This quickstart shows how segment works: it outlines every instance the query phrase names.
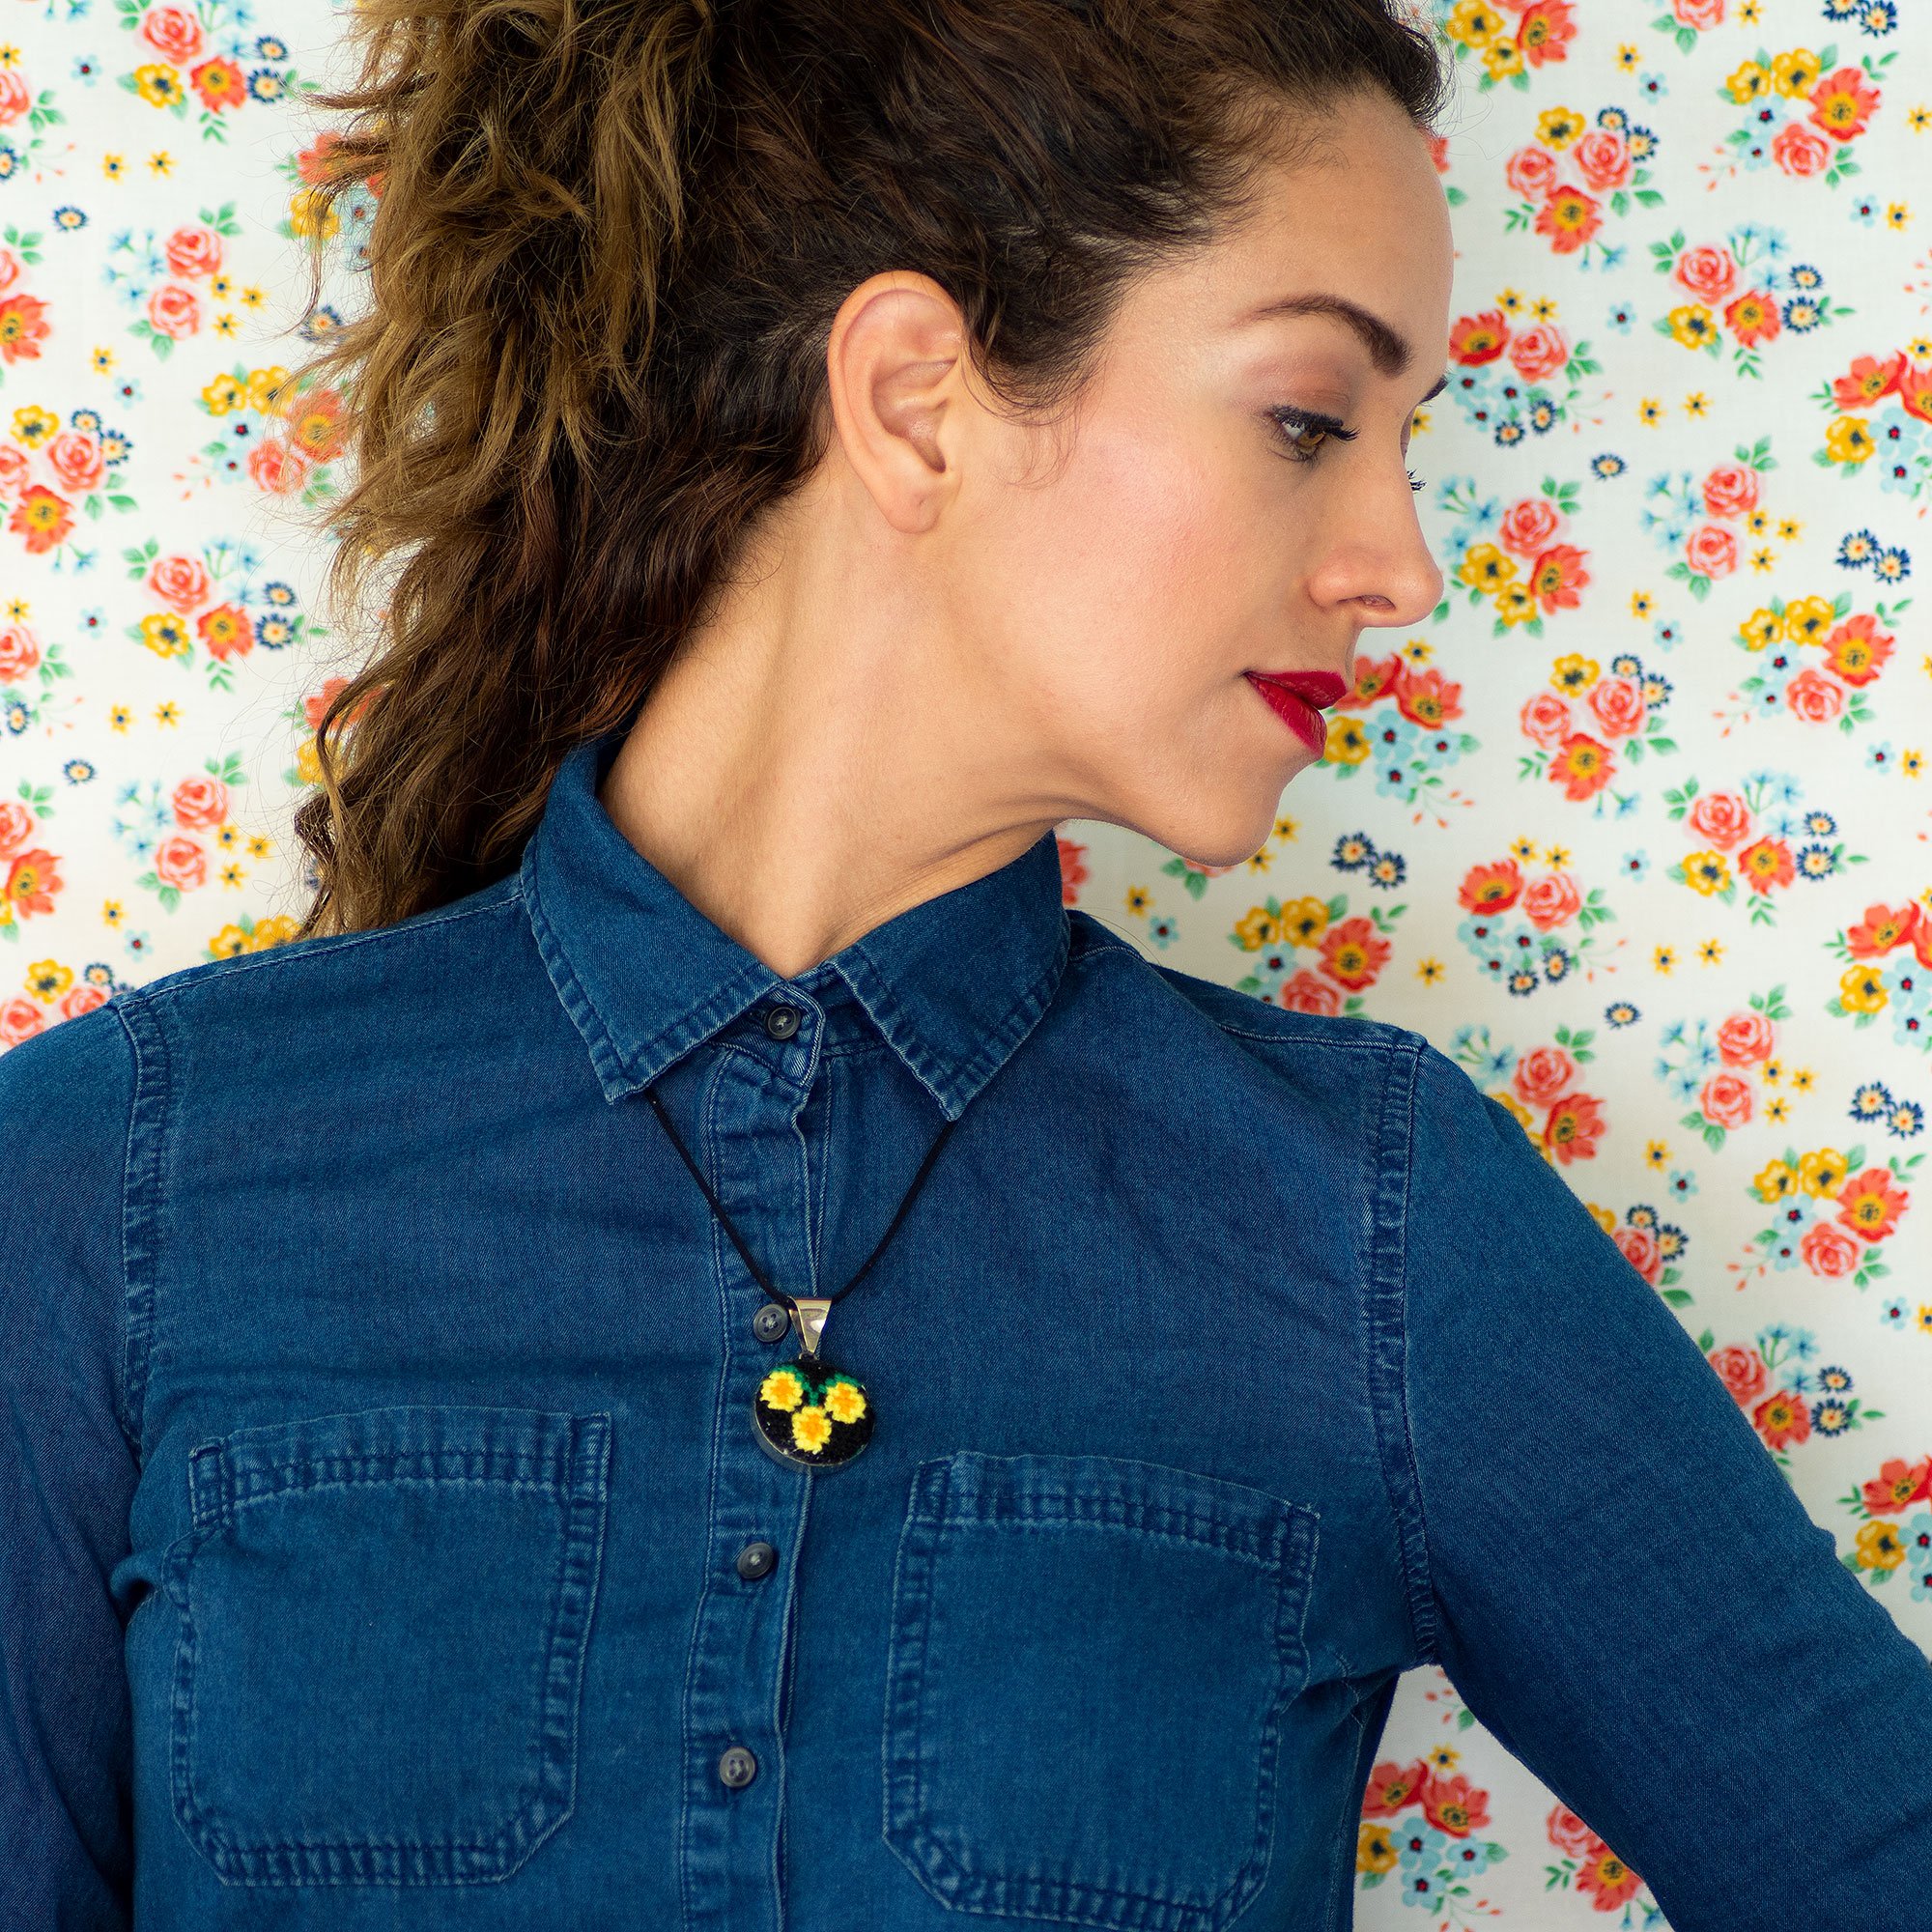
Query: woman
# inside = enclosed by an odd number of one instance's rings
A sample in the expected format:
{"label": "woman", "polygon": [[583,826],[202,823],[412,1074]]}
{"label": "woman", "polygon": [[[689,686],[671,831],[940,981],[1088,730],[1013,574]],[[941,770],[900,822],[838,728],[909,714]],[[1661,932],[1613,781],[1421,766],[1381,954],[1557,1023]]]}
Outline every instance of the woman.
{"label": "woman", "polygon": [[[366,41],[362,124],[330,154],[331,185],[378,188],[370,309],[328,346],[354,375],[357,487],[337,508],[346,581],[401,548],[383,648],[322,721],[323,790],[300,812],[318,891],[298,944],[170,974],[14,1050],[0,1066],[7,1407],[2,1921],[9,1927],[935,1928],[993,1920],[1183,1932],[1347,1925],[1362,1794],[1401,1673],[1439,1663],[1486,1725],[1642,1873],[1678,1932],[1745,1932],[1786,1918],[1923,1932],[1932,1847],[1932,1666],[1844,1571],[1685,1331],[1496,1103],[1414,1032],[1287,1011],[1155,964],[1062,898],[1055,824],[1099,817],[1210,864],[1254,852],[1351,675],[1362,629],[1422,622],[1440,592],[1403,469],[1413,409],[1438,388],[1453,251],[1426,137],[1448,85],[1426,38],[1377,0],[755,0],[375,2],[348,21]],[[1762,1682],[1799,1694],[1768,1798]]]}

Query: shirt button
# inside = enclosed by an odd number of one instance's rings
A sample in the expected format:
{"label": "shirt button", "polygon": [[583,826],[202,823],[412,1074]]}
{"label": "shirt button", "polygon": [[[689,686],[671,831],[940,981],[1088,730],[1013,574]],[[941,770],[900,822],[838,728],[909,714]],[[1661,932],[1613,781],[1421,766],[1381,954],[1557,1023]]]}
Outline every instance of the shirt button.
{"label": "shirt button", "polygon": [[724,1750],[718,1761],[718,1774],[727,1788],[740,1788],[750,1783],[756,1775],[757,1763],[752,1751],[740,1746],[732,1746]]}
{"label": "shirt button", "polygon": [[781,1339],[789,1330],[790,1321],[788,1310],[776,1303],[767,1300],[754,1314],[752,1323],[755,1337],[764,1343],[774,1343]]}
{"label": "shirt button", "polygon": [[767,1009],[763,1020],[769,1036],[780,1040],[791,1038],[798,1030],[800,1019],[799,1010],[791,1006],[776,1005]]}
{"label": "shirt button", "polygon": [[777,1552],[772,1543],[760,1540],[750,1543],[741,1550],[736,1559],[737,1575],[748,1579],[755,1579],[767,1575],[774,1566]]}

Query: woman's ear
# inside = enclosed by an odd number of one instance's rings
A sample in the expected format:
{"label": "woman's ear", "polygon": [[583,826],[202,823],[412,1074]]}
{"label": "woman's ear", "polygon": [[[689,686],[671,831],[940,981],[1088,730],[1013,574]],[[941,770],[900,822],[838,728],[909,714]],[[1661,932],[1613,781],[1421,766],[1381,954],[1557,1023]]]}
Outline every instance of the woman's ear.
{"label": "woman's ear", "polygon": [[944,504],[955,493],[972,412],[977,409],[968,384],[967,328],[957,305],[930,276],[895,270],[874,275],[852,290],[833,321],[827,346],[828,393],[838,438],[846,459],[891,526],[910,535],[929,529]]}

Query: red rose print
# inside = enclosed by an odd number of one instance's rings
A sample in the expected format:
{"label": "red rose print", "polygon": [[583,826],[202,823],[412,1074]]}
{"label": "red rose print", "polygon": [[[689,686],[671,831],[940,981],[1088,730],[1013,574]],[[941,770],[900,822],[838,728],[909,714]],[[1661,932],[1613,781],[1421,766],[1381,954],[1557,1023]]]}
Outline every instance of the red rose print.
{"label": "red rose print", "polygon": [[1785,693],[1786,707],[1794,717],[1810,724],[1826,724],[1834,721],[1842,712],[1844,696],[1841,687],[1813,668],[1808,667],[1790,680]]}
{"label": "red rose print", "polygon": [[219,826],[228,815],[228,788],[222,781],[197,774],[182,781],[173,788],[172,807],[177,822],[185,827],[205,828]]}
{"label": "red rose print", "polygon": [[178,276],[196,277],[212,273],[221,266],[224,252],[220,237],[204,224],[190,224],[178,229],[169,237],[164,248],[169,270]]}
{"label": "red rose print", "polygon": [[164,283],[151,295],[147,307],[147,319],[157,333],[170,339],[184,339],[196,333],[200,327],[201,310],[199,299],[192,291],[171,283]]}
{"label": "red rose print", "polygon": [[[37,640],[23,625],[14,623],[0,626],[0,684],[23,681],[41,663],[41,651]],[[0,807],[1,813],[10,808]]]}
{"label": "red rose print", "polygon": [[0,1005],[0,1043],[11,1046],[43,1031],[45,1023],[42,1010],[36,1002],[23,996],[13,996]]}
{"label": "red rose print", "polygon": [[1631,177],[1632,158],[1628,145],[1622,134],[1608,129],[1592,129],[1578,140],[1571,151],[1571,158],[1592,189],[1606,190],[1623,185]]}
{"label": "red rose print", "polygon": [[1802,123],[1790,122],[1781,128],[1772,143],[1772,154],[1778,166],[1789,175],[1799,179],[1815,175],[1828,166],[1832,152],[1831,144],[1810,128]]}
{"label": "red rose print", "polygon": [[185,614],[199,606],[210,594],[212,580],[207,570],[198,559],[180,554],[172,554],[156,559],[148,572],[145,582],[148,589],[177,611]]}
{"label": "red rose print", "polygon": [[1497,531],[1497,541],[1504,548],[1522,557],[1533,557],[1548,545],[1559,525],[1558,513],[1546,497],[1520,498],[1505,515]]}
{"label": "red rose print", "polygon": [[1612,1231],[1611,1237],[1626,1259],[1650,1285],[1656,1286],[1661,1275],[1662,1264],[1661,1249],[1653,1232],[1647,1228],[1621,1225]]}
{"label": "red rose print", "polygon": [[1555,872],[1533,881],[1522,895],[1521,905],[1525,917],[1540,930],[1548,930],[1575,918],[1582,902],[1574,878],[1566,872]]}
{"label": "red rose print", "polygon": [[1304,967],[1279,988],[1274,1002],[1289,1010],[1321,1015],[1339,1014],[1342,997],[1337,987]]}
{"label": "red rose print", "polygon": [[245,467],[250,476],[268,495],[275,497],[293,496],[303,486],[312,467],[282,439],[270,437],[256,445],[246,460]]}
{"label": "red rose print", "polygon": [[1755,506],[1759,499],[1758,472],[1748,465],[1730,463],[1716,467],[1706,475],[1702,488],[1703,499],[1707,511],[1713,516],[1737,516]]}
{"label": "red rose print", "polygon": [[1704,524],[1694,532],[1686,547],[1687,561],[1695,574],[1716,578],[1729,575],[1737,565],[1737,542],[1732,532],[1720,525]]}
{"label": "red rose print", "polygon": [[1600,679],[1590,692],[1588,702],[1605,736],[1612,738],[1629,736],[1639,730],[1645,722],[1647,707],[1640,688],[1634,680],[1619,676],[1608,676]]}
{"label": "red rose print", "polygon": [[1773,1026],[1761,1010],[1751,1009],[1728,1016],[1718,1029],[1717,1037],[1720,1058],[1725,1065],[1735,1066],[1753,1065],[1768,1058],[1774,1045]]}
{"label": "red rose print", "polygon": [[1523,705],[1520,713],[1520,723],[1524,735],[1543,750],[1552,750],[1572,728],[1570,708],[1566,700],[1553,692],[1542,691],[1532,696]]}
{"label": "red rose print", "polygon": [[185,66],[199,55],[204,45],[204,33],[193,14],[174,6],[163,6],[150,11],[141,21],[140,34],[164,59],[178,66]]}
{"label": "red rose print", "polygon": [[1566,338],[1553,326],[1539,323],[1518,332],[1509,345],[1509,358],[1523,380],[1533,382],[1563,367],[1568,359],[1569,353]]}
{"label": "red rose print", "polygon": [[205,883],[207,867],[206,856],[200,845],[183,835],[173,835],[159,842],[155,858],[155,871],[162,884],[185,890],[196,888]]}
{"label": "red rose print", "polygon": [[1547,1045],[1533,1049],[1519,1060],[1512,1075],[1512,1087],[1518,1097],[1531,1108],[1544,1108],[1577,1077],[1577,1066],[1573,1057],[1563,1047]]}
{"label": "red rose print", "polygon": [[1805,1231],[1799,1247],[1801,1259],[1814,1275],[1824,1279],[1842,1279],[1855,1274],[1863,1244],[1834,1223],[1817,1222]]}
{"label": "red rose print", "polygon": [[1747,836],[1751,829],[1751,813],[1740,796],[1729,792],[1710,792],[1696,799],[1688,815],[1689,827],[1699,837],[1719,851],[1730,851]]}
{"label": "red rose print", "polygon": [[1506,170],[1506,178],[1512,188],[1528,199],[1541,201],[1554,184],[1558,174],[1559,162],[1547,149],[1532,145],[1519,150],[1511,158]]}
{"label": "red rose print", "polygon": [[48,461],[64,488],[71,493],[83,493],[99,488],[104,477],[106,466],[103,452],[98,440],[89,432],[65,428],[45,446]]}
{"label": "red rose print", "polygon": [[1708,1079],[1699,1093],[1699,1104],[1704,1119],[1715,1124],[1728,1129],[1742,1126],[1754,1118],[1755,1100],[1753,1089],[1748,1081],[1733,1073],[1720,1072]]}
{"label": "red rose print", "polygon": [[1768,1373],[1761,1357],[1756,1351],[1737,1345],[1728,1345],[1714,1352],[1708,1359],[1735,1400],[1742,1406],[1748,1405],[1760,1396],[1767,1384]]}
{"label": "red rose print", "polygon": [[1735,262],[1727,249],[1719,246],[1700,245],[1684,251],[1673,271],[1673,278],[1700,300],[1710,302],[1726,294],[1734,285],[1737,271]]}

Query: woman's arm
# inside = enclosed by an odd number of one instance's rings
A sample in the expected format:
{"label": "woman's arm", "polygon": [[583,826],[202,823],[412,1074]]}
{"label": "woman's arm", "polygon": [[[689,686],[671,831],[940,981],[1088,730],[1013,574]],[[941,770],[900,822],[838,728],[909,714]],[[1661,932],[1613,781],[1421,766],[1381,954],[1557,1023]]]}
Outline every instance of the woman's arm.
{"label": "woman's arm", "polygon": [[134,1066],[128,1036],[111,1005],[69,1020],[0,1056],[0,1923],[13,1932],[98,1932],[128,1925],[132,1857],[128,1815],[130,1727],[121,1617],[108,1590],[109,1573],[124,1553],[136,1462],[119,1420],[117,1382],[123,1328],[123,1181]]}
{"label": "woman's arm", "polygon": [[[1676,1932],[1757,1932],[1776,1922],[1858,1924],[1861,1932],[1925,1932],[1932,1915],[1932,1663],[1846,1569],[1692,1338],[1503,1108],[1452,1061],[1427,1045],[1416,1064],[1402,1265],[1402,1373],[1409,1442],[1393,1445],[1387,1467],[1406,1467],[1426,1556],[1425,1640],[1475,1716],[1646,1881]],[[1896,1345],[1855,1301],[1846,1303],[1874,1354]],[[1724,1291],[1721,1320],[1747,1322],[1750,1302]],[[1720,1302],[1715,1269],[1697,1288],[1706,1311]]]}

